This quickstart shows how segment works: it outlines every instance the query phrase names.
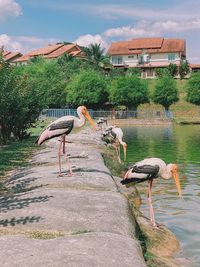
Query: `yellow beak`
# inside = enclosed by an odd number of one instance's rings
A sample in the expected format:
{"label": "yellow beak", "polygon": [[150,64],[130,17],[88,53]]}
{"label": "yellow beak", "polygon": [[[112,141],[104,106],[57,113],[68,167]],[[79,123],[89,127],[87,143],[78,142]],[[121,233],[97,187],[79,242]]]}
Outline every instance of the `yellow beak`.
{"label": "yellow beak", "polygon": [[96,131],[96,126],[90,115],[88,111],[85,111],[85,116],[88,121],[93,129]]}
{"label": "yellow beak", "polygon": [[178,191],[179,196],[182,196],[182,192],[180,184],[179,174],[177,170],[176,168],[176,170],[172,170],[172,174],[175,181],[176,186]]}

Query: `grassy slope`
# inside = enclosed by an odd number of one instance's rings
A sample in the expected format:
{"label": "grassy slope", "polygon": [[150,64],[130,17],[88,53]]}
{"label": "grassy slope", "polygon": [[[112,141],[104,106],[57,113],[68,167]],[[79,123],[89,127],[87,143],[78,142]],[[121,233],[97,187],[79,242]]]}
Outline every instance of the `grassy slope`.
{"label": "grassy slope", "polygon": [[31,133],[31,137],[22,141],[11,142],[6,145],[1,145],[0,143],[0,177],[1,179],[4,175],[5,177],[6,172],[10,171],[18,167],[27,165],[31,156],[33,152],[41,148],[35,144],[36,136],[38,136],[45,124],[43,125],[39,125],[35,128],[30,129]]}
{"label": "grassy slope", "polygon": [[[187,118],[195,118],[199,117],[200,113],[200,110],[198,106],[192,104],[187,102],[185,99],[186,93],[185,88],[187,81],[188,80],[176,80],[177,85],[179,93],[180,100],[175,104],[173,104],[170,108],[170,109],[173,113],[176,120]],[[157,80],[155,79],[148,79],[147,81],[150,92],[150,95],[154,90],[155,86],[157,82]],[[156,109],[161,108],[160,105],[152,104],[148,105],[144,104],[146,105],[142,105],[141,108]]]}

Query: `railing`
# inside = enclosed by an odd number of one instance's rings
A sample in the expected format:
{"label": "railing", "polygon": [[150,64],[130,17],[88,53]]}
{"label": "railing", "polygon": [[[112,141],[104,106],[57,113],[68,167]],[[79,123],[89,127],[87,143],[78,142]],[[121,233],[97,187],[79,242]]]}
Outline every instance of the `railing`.
{"label": "railing", "polygon": [[[105,111],[101,110],[97,111],[89,110],[90,114],[93,119],[97,119],[101,117],[104,117],[110,119],[144,119],[148,120],[159,119],[164,120],[162,119],[169,120],[173,119],[173,115],[172,112],[168,111],[160,110],[152,110],[126,111],[119,110],[109,111]],[[76,109],[45,109],[41,112],[40,117],[42,119],[47,119],[45,118],[55,119],[64,116],[72,115],[73,116],[77,116],[77,112]]]}

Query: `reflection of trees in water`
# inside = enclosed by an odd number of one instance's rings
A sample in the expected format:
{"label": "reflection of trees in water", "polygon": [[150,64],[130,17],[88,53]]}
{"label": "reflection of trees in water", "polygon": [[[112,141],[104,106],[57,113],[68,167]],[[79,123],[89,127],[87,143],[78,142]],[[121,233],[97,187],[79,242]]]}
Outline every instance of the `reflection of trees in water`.
{"label": "reflection of trees in water", "polygon": [[133,150],[131,154],[135,153],[136,157],[141,159],[149,154],[149,156],[153,156],[152,155],[163,158],[164,160],[172,162],[175,161],[183,163],[189,161],[195,162],[199,162],[200,156],[200,150],[196,148],[200,147],[200,139],[199,137],[200,125],[190,125],[184,126],[170,125],[164,126],[134,126],[123,128],[124,135],[125,139],[128,144],[128,150]]}

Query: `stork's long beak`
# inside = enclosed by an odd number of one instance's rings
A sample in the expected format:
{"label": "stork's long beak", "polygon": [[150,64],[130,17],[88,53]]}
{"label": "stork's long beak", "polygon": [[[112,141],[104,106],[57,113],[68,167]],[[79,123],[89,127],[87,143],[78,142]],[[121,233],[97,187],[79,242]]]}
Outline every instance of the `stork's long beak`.
{"label": "stork's long beak", "polygon": [[84,114],[86,118],[89,122],[92,128],[96,131],[96,126],[90,115],[88,111],[85,111],[85,114]]}
{"label": "stork's long beak", "polygon": [[123,145],[124,155],[124,160],[126,160],[126,154],[127,148],[127,144],[125,144]]}
{"label": "stork's long beak", "polygon": [[179,174],[178,171],[177,166],[175,163],[174,166],[172,170],[172,175],[175,181],[179,196],[181,197],[182,196],[182,192],[180,184]]}

